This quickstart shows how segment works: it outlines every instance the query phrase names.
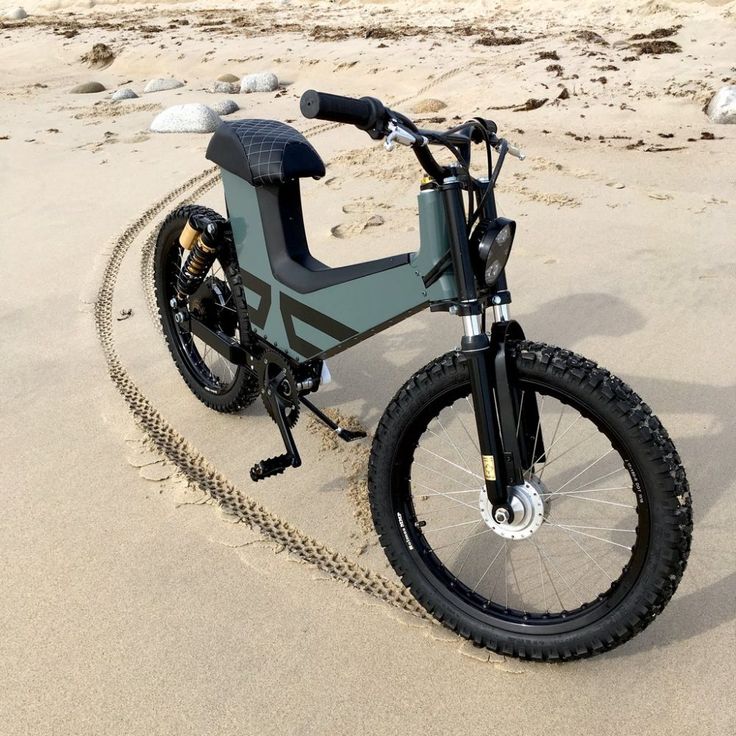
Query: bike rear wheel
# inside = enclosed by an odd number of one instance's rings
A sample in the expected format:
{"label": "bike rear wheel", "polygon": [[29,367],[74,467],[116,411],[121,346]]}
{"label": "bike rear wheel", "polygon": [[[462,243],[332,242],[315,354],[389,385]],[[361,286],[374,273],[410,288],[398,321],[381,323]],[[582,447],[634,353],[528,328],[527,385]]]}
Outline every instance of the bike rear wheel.
{"label": "bike rear wheel", "polygon": [[678,455],[661,424],[632,389],[593,363],[562,349],[522,342],[515,346],[515,387],[522,403],[536,400],[540,418],[533,465],[525,469],[524,484],[513,489],[514,523],[501,526],[494,521],[486,498],[466,362],[455,353],[441,357],[414,375],[388,406],[376,432],[369,469],[369,489],[375,525],[390,562],[420,603],[434,616],[460,634],[495,651],[523,658],[567,660],[587,656],[613,648],[641,631],[668,603],[684,571],[690,546],[691,512],[687,482]]}
{"label": "bike rear wheel", "polygon": [[[221,412],[235,412],[253,402],[260,395],[257,377],[244,367],[230,362],[176,322],[171,301],[176,295],[177,278],[188,254],[179,243],[179,235],[192,214],[204,216],[213,221],[224,222],[224,218],[212,210],[192,204],[178,208],[169,215],[160,228],[154,252],[154,284],[161,325],[170,351],[178,370],[193,393],[209,407]],[[201,287],[186,301],[190,312],[197,314],[211,327],[239,341],[246,330],[248,318],[235,251],[231,239],[227,237]]]}

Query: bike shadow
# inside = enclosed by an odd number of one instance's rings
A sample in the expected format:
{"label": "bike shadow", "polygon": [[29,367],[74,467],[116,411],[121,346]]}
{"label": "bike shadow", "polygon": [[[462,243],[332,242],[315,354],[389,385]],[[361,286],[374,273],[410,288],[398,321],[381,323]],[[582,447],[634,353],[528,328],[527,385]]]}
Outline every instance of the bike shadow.
{"label": "bike shadow", "polygon": [[[732,438],[736,432],[736,385],[722,386],[619,372],[620,377],[632,386],[664,419],[670,429],[684,463],[689,469],[690,484],[698,489],[698,501],[706,501],[708,505],[720,499],[736,472],[736,453],[732,453]],[[437,356],[439,344],[449,350],[460,341],[458,318],[424,313],[403,323],[396,329],[377,335],[354,349],[329,360],[337,382],[321,395],[325,404],[352,404],[360,420],[373,428],[396,390],[408,379],[410,374]],[[519,314],[519,320],[528,335],[573,349],[592,338],[621,337],[642,329],[647,322],[641,313],[618,296],[602,293],[585,293],[555,299],[541,305],[533,311]],[[666,417],[678,414],[689,419],[683,423],[685,434]]]}
{"label": "bike shadow", "polygon": [[[676,594],[656,621],[656,625],[651,626],[641,635],[628,642],[625,646],[608,653],[608,657],[620,658],[635,655],[669,646],[676,642],[685,641],[733,621],[736,616],[732,603],[736,597],[736,572],[733,572],[705,586],[684,594]],[[694,572],[686,570],[685,576]]]}

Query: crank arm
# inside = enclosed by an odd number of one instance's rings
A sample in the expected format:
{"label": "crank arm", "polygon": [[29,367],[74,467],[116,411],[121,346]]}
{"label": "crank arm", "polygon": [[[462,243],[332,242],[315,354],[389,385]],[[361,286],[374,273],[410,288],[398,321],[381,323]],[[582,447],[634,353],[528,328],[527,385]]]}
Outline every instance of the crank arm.
{"label": "crank arm", "polygon": [[297,468],[302,464],[301,459],[292,434],[286,420],[284,404],[274,398],[274,420],[279,428],[286,451],[285,454],[261,461],[252,467],[250,471],[251,479],[255,482],[268,477],[282,473],[289,467]]}

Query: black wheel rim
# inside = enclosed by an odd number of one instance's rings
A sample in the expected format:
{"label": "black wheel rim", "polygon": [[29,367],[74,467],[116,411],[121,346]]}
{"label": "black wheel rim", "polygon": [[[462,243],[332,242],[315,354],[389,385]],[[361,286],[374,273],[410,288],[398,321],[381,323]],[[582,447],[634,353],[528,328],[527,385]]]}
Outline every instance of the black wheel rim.
{"label": "black wheel rim", "polygon": [[[240,367],[230,362],[189,332],[181,329],[174,319],[174,312],[169,301],[176,296],[176,285],[180,269],[187,255],[178,242],[178,238],[172,238],[168,244],[165,260],[164,293],[165,303],[162,307],[177,353],[186,369],[195,380],[212,394],[223,395],[231,391],[237,383]],[[222,331],[239,340],[240,322],[234,302],[226,267],[216,259],[204,282],[194,297],[209,290],[213,295],[207,306],[208,326]],[[188,306],[192,306],[190,297]]]}
{"label": "black wheel rim", "polygon": [[[550,398],[571,409],[588,422],[610,443],[611,450],[621,458],[622,470],[628,472],[636,520],[635,538],[619,576],[612,577],[607,587],[577,606],[559,606],[559,610],[529,610],[529,606],[518,607],[510,606],[507,591],[503,600],[492,590],[490,595],[484,595],[462,573],[452,569],[436,542],[427,539],[427,520],[418,508],[416,491],[417,460],[425,430],[446,408],[466,399],[469,393],[469,384],[457,385],[434,396],[420,411],[397,445],[392,488],[394,507],[401,515],[401,533],[417,553],[414,558],[424,579],[441,596],[451,596],[454,603],[482,622],[513,632],[528,633],[533,626],[535,633],[559,634],[578,629],[603,617],[621,602],[639,577],[648,552],[650,531],[649,505],[645,493],[641,492],[641,474],[625,450],[625,443],[596,412],[565,391],[531,379],[524,379],[519,384],[519,390]],[[581,539],[588,543],[587,535],[601,536],[604,532],[566,525],[560,528],[579,548]],[[572,498],[593,498],[585,490],[568,496]],[[480,526],[478,537],[496,535]],[[434,486],[425,486],[424,495],[433,496]],[[466,523],[469,529],[475,529],[472,520]],[[558,594],[559,603],[564,603],[565,597]],[[555,456],[550,456],[548,465],[552,466]],[[610,529],[612,533],[631,530]],[[440,479],[435,467],[433,478]],[[456,493],[470,495],[469,490]],[[461,529],[464,522],[459,522],[456,528]],[[508,554],[508,542],[503,556]],[[598,504],[601,499],[597,498],[592,503]],[[545,562],[543,553],[538,556]]]}

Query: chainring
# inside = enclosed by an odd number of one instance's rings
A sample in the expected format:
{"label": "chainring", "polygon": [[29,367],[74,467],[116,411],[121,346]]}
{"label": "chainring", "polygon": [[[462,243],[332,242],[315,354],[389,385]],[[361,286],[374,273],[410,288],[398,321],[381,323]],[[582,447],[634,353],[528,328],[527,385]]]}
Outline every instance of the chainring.
{"label": "chainring", "polygon": [[277,401],[283,406],[287,426],[291,428],[295,426],[299,418],[300,411],[296,379],[289,363],[281,354],[274,350],[266,349],[260,357],[258,364],[258,376],[262,391],[261,396],[268,414],[276,422]]}

